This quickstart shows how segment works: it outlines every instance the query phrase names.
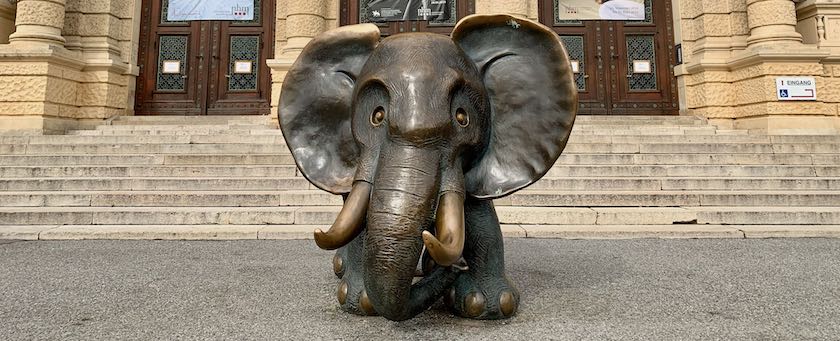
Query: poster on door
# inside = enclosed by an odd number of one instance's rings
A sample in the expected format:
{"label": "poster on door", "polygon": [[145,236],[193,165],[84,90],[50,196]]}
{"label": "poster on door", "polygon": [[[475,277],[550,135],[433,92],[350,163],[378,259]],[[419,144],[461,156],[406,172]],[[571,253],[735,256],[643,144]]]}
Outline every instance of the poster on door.
{"label": "poster on door", "polygon": [[169,0],[167,19],[169,21],[221,20],[244,21],[249,21],[254,19],[254,0]]}
{"label": "poster on door", "polygon": [[456,0],[370,0],[366,2],[364,9],[370,21],[375,22],[398,21],[444,21],[449,19],[451,6]]}
{"label": "poster on door", "polygon": [[558,8],[559,19],[564,20],[620,20],[624,21],[645,20],[645,7],[644,0],[560,0]]}

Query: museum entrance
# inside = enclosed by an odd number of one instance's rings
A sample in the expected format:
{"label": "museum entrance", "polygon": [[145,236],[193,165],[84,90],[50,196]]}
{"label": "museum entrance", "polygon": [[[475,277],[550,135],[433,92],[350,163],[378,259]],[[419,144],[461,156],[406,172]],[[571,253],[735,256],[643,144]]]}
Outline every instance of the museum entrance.
{"label": "museum entrance", "polygon": [[[383,36],[409,32],[431,32],[449,35],[459,19],[474,13],[475,9],[475,0],[381,0],[341,0],[341,15],[340,22],[342,26],[363,23],[373,23],[380,27]],[[416,20],[424,11],[428,11],[427,20]],[[393,13],[393,17],[388,18],[389,11]],[[400,16],[407,20],[401,20]]]}
{"label": "museum entrance", "polygon": [[660,115],[677,114],[679,109],[675,77],[673,69],[676,63],[671,0],[644,0],[645,19],[640,21],[566,20],[561,19],[561,11],[570,9],[563,6],[563,0],[539,0],[540,21],[545,25],[553,28],[560,36],[570,55],[580,96],[580,114],[607,115]]}
{"label": "museum entrance", "polygon": [[137,84],[135,107],[135,114],[141,115],[268,115],[270,111],[270,74],[265,61],[272,57],[274,49],[274,0],[254,0],[253,20],[233,21],[214,20],[188,21],[170,21],[167,15],[170,0],[143,0],[139,62],[141,69]]}

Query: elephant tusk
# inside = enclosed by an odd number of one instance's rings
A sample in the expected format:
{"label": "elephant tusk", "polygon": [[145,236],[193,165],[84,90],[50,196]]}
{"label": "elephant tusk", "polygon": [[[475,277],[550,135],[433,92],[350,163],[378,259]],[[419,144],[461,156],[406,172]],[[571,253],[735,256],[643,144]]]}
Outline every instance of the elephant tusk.
{"label": "elephant tusk", "polygon": [[423,237],[425,245],[429,254],[439,265],[447,267],[457,263],[461,257],[464,248],[465,238],[464,198],[461,194],[453,192],[447,192],[441,197],[437,212],[436,227],[437,238],[428,231],[423,231]]}
{"label": "elephant tusk", "polygon": [[324,250],[335,250],[349,243],[361,232],[369,203],[372,185],[363,181],[359,181],[354,185],[335,222],[331,227],[327,233],[319,229],[315,231],[314,236],[317,245]]}

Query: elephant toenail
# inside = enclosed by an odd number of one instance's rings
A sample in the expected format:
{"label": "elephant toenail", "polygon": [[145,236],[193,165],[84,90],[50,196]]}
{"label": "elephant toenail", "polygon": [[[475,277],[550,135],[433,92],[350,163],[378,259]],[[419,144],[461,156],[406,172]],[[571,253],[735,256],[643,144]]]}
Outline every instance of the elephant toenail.
{"label": "elephant toenail", "polygon": [[333,260],[334,273],[335,273],[337,277],[342,278],[344,273],[344,263],[343,258],[336,254]]}
{"label": "elephant toenail", "polygon": [[484,295],[481,293],[471,293],[466,296],[465,301],[465,308],[464,310],[468,318],[469,317],[477,317],[484,313],[485,305],[486,301]]}
{"label": "elephant toenail", "polygon": [[514,295],[510,292],[505,291],[501,294],[500,299],[500,305],[501,311],[505,317],[509,317],[513,315],[516,311],[517,307],[517,303]]}
{"label": "elephant toenail", "polygon": [[370,316],[376,315],[376,312],[371,303],[367,293],[365,289],[363,292],[362,290],[361,296],[359,302],[360,307],[364,313]]}
{"label": "elephant toenail", "polygon": [[346,303],[347,295],[348,295],[349,287],[348,283],[345,281],[341,281],[338,288],[337,293],[337,297],[340,304],[343,305]]}

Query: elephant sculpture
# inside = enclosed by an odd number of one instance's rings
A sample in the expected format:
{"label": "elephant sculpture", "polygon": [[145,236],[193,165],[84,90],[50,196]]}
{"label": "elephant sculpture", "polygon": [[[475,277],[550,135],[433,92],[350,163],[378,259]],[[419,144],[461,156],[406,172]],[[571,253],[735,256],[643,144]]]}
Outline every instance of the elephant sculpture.
{"label": "elephant sculpture", "polygon": [[509,195],[536,182],[549,171],[566,146],[576,115],[578,99],[569,58],[558,36],[544,25],[505,15],[473,15],[460,20],[450,37],[429,33],[400,34],[381,39],[377,25],[365,24],[341,27],[320,35],[307,45],[284,79],[280,101],[279,120],[283,135],[302,174],[318,188],[344,196],[344,204],[330,230],[314,232],[318,247],[337,251],[333,266],[340,281],[337,296],[343,310],[360,315],[380,315],[394,321],[407,320],[427,309],[442,296],[457,315],[479,319],[502,319],[516,314],[520,294],[505,274],[503,240],[500,225],[492,200]]}

